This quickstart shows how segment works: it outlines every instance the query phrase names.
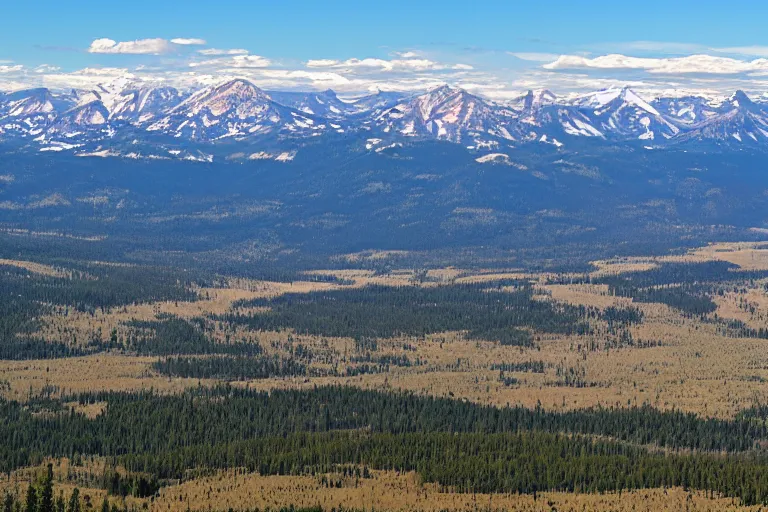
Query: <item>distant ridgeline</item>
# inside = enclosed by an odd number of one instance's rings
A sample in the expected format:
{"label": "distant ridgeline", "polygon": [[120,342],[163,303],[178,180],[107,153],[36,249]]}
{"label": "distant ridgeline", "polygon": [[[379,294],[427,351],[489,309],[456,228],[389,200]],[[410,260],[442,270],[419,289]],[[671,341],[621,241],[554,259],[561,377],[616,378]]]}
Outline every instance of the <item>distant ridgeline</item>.
{"label": "distant ridgeline", "polygon": [[[588,152],[580,141],[567,150],[536,142],[509,149],[505,145],[492,151],[508,158],[478,162],[478,155],[461,144],[429,140],[407,140],[400,146],[380,152],[365,150],[367,135],[335,134],[330,138],[310,137],[302,141],[293,160],[250,159],[248,155],[274,151],[258,143],[242,149],[232,138],[220,141],[211,151],[218,152],[213,162],[192,162],[184,160],[78,157],[63,153],[29,153],[0,145],[4,171],[0,175],[0,257],[68,258],[83,260],[115,261],[202,270],[257,278],[287,271],[348,266],[373,269],[448,266],[485,268],[584,269],[589,261],[621,255],[658,254],[720,240],[759,240],[765,236],[749,229],[764,226],[768,203],[767,144],[733,150],[723,147],[684,148],[675,144],[657,152],[634,144],[618,146],[609,140],[590,140]],[[391,258],[348,261],[338,255],[393,248],[402,252]],[[134,151],[133,137],[124,142]]]}
{"label": "distant ridgeline", "polygon": [[[193,389],[174,397],[145,393],[104,392],[35,400],[26,405],[0,400],[0,469],[6,471],[41,461],[44,457],[101,455],[128,469],[127,482],[138,475],[154,485],[185,477],[189,470],[241,467],[267,475],[315,475],[351,465],[368,468],[418,472],[423,479],[462,492],[532,493],[550,490],[596,492],[679,486],[740,498],[744,504],[768,503],[768,458],[756,447],[768,440],[764,407],[746,411],[731,421],[705,419],[679,412],[661,412],[649,407],[622,409],[594,409],[559,413],[521,408],[493,408],[455,400],[362,390],[348,387],[323,387],[310,390],[259,392],[227,387]],[[104,412],[92,419],[71,410],[63,403],[75,401],[82,404],[107,402]],[[107,486],[111,493],[137,493],[135,484]]]}

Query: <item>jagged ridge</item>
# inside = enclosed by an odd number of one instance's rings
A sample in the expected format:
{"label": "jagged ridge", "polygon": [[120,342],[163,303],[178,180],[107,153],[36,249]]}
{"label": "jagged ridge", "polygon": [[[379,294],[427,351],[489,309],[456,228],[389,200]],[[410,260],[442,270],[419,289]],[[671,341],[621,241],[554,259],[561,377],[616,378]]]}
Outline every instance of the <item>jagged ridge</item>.
{"label": "jagged ridge", "polygon": [[227,138],[237,140],[255,140],[267,136],[295,140],[331,133],[358,133],[390,146],[409,140],[434,139],[459,143],[471,149],[494,149],[502,145],[548,142],[560,147],[576,137],[657,145],[695,140],[737,144],[763,144],[768,142],[768,105],[753,101],[742,91],[719,101],[704,97],[656,98],[648,102],[629,88],[605,89],[566,102],[547,90],[531,92],[505,103],[496,103],[458,88],[442,86],[417,95],[379,92],[362,98],[342,100],[333,92],[265,92],[246,80],[238,79],[188,93],[169,87],[121,80],[87,91],[58,92],[40,88],[0,94],[0,139],[27,139],[43,146],[55,144],[66,149],[105,145],[127,133],[139,144],[156,136],[183,141],[208,143]]}

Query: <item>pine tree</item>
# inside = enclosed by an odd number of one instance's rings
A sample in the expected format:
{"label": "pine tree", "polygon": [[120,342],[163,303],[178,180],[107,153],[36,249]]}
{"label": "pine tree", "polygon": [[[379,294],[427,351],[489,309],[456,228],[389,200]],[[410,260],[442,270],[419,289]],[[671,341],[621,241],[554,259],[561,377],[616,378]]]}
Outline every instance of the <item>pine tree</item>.
{"label": "pine tree", "polygon": [[26,503],[26,512],[37,512],[37,494],[36,490],[32,484],[30,483],[27,490]]}
{"label": "pine tree", "polygon": [[79,489],[75,488],[72,493],[70,498],[67,512],[80,512],[80,508]]}
{"label": "pine tree", "polygon": [[56,500],[55,507],[55,512],[66,512],[66,506],[63,491],[60,491],[60,493]]}
{"label": "pine tree", "polygon": [[39,507],[39,512],[54,512],[53,493],[53,475],[52,464],[49,463],[47,469],[47,474],[41,491]]}
{"label": "pine tree", "polygon": [[3,512],[13,512],[15,501],[14,497],[13,496],[10,492],[6,492],[4,499],[3,506]]}

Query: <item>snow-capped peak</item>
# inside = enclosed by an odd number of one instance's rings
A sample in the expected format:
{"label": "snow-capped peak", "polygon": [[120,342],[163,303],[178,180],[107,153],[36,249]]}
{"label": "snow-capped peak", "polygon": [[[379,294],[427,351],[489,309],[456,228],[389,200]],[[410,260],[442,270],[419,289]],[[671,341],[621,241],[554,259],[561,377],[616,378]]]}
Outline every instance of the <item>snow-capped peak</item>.
{"label": "snow-capped peak", "polygon": [[532,90],[501,105],[451,85],[440,85],[418,95],[383,91],[359,98],[339,99],[333,90],[304,92],[290,91],[264,91],[245,79],[234,79],[186,94],[160,83],[127,76],[91,89],[61,93],[42,88],[0,94],[0,136],[6,139],[19,137],[40,142],[66,140],[68,145],[103,144],[105,139],[124,136],[138,144],[143,142],[142,133],[157,134],[163,138],[147,137],[148,144],[157,140],[202,141],[212,143],[227,137],[238,141],[293,140],[327,134],[364,135],[366,140],[382,140],[382,148],[403,143],[403,138],[446,140],[462,144],[473,151],[481,148],[495,152],[531,141],[557,141],[561,146],[578,137],[617,142],[632,140],[654,141],[655,146],[667,141],[706,140],[768,144],[768,105],[759,99],[754,101],[742,90],[713,102],[712,97],[674,94],[661,95],[648,102],[630,87],[613,87],[583,95],[573,100],[559,97],[548,90]]}
{"label": "snow-capped peak", "polygon": [[753,104],[752,100],[749,98],[743,90],[738,90],[728,98],[728,103],[737,108],[743,107],[747,107]]}
{"label": "snow-capped peak", "polygon": [[613,101],[621,95],[624,88],[611,87],[606,89],[603,89],[585,94],[576,98],[573,104],[583,107],[599,108]]}
{"label": "snow-capped peak", "polygon": [[581,107],[592,108],[599,112],[601,110],[607,107],[615,109],[617,105],[624,104],[638,107],[656,116],[661,115],[652,105],[643,99],[634,91],[629,86],[623,87],[614,87],[597,91],[583,96],[577,99],[575,103]]}
{"label": "snow-capped peak", "polygon": [[377,125],[382,126],[385,133],[395,132],[408,136],[429,136],[458,142],[468,137],[478,138],[482,134],[487,134],[497,138],[512,140],[514,136],[507,127],[514,121],[507,110],[501,109],[462,89],[443,85],[429,90],[424,94],[402,101],[378,114],[374,121]]}
{"label": "snow-capped peak", "polygon": [[636,106],[656,116],[660,116],[660,113],[656,109],[643,99],[639,96],[631,89],[628,87],[623,88],[619,97],[622,101],[628,104]]}
{"label": "snow-capped peak", "polygon": [[546,89],[539,90],[530,90],[524,95],[513,101],[514,106],[521,110],[526,111],[545,105],[550,105],[557,102],[557,95]]}
{"label": "snow-capped peak", "polygon": [[272,101],[269,96],[256,86],[244,79],[235,79],[220,85],[203,89],[192,95],[173,109],[170,113],[186,112],[191,115],[196,115],[206,108],[213,116],[219,116],[231,110],[237,110],[241,116],[247,116],[256,104]]}

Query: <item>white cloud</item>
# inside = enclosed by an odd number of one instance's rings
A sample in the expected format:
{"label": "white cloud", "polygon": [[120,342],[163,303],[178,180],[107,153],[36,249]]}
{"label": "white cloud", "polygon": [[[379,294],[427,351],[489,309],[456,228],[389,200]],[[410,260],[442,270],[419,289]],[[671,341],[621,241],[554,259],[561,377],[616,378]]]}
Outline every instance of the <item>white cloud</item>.
{"label": "white cloud", "polygon": [[341,61],[329,59],[316,59],[314,60],[310,60],[306,62],[307,67],[314,68],[329,67],[333,67],[339,65]]}
{"label": "white cloud", "polygon": [[390,60],[375,58],[367,58],[363,59],[353,58],[343,61],[328,59],[308,60],[306,66],[312,68],[334,68],[352,70],[362,70],[386,72],[401,71],[430,71],[451,69],[462,70],[474,69],[470,65],[464,64],[449,65],[422,58],[394,59]]}
{"label": "white cloud", "polygon": [[527,61],[544,62],[550,62],[557,59],[560,55],[548,53],[526,52],[507,52],[508,54],[513,56],[519,59]]}
{"label": "white cloud", "polygon": [[570,55],[562,55],[552,62],[543,66],[544,69],[552,70],[575,69],[624,70],[644,70],[650,73],[665,74],[733,74],[768,71],[768,59],[758,59],[750,61],[701,54],[674,58],[644,58],[627,56],[619,54],[613,54],[592,58]]}
{"label": "white cloud", "polygon": [[665,54],[680,55],[700,53],[709,49],[701,44],[661,41],[629,41],[631,42],[607,43],[603,43],[595,45],[590,45],[590,49],[597,52],[648,52],[660,54]]}
{"label": "white cloud", "polygon": [[344,61],[340,61],[325,59],[309,61],[308,64],[309,67],[323,67],[346,68],[366,68],[386,70],[390,70],[394,68],[393,61],[384,60],[384,59],[369,58],[361,59],[353,58]]}
{"label": "white cloud", "polygon": [[51,73],[60,71],[61,69],[60,67],[46,64],[43,64],[38,66],[33,70],[37,73]]}
{"label": "white cloud", "polygon": [[132,54],[155,55],[170,53],[182,46],[207,44],[205,40],[194,38],[177,38],[169,40],[161,38],[154,38],[120,42],[107,38],[101,38],[93,41],[88,49],[88,53],[117,54]]}
{"label": "white cloud", "polygon": [[743,46],[741,47],[735,47],[713,48],[713,50],[721,53],[741,55],[747,56],[768,57],[768,46]]}
{"label": "white cloud", "polygon": [[[109,39],[96,39],[88,50],[93,53],[126,53],[150,55],[171,54],[172,58],[147,58],[138,66],[130,68],[87,68],[74,72],[65,72],[51,64],[23,67],[9,61],[0,61],[0,89],[47,86],[53,88],[91,88],[127,75],[133,80],[160,83],[185,89],[214,84],[233,78],[244,78],[267,90],[322,90],[330,87],[342,94],[356,95],[365,91],[390,90],[417,92],[446,82],[499,100],[515,97],[528,89],[548,88],[565,96],[613,86],[629,85],[651,97],[654,91],[699,91],[729,93],[738,88],[754,94],[768,88],[768,59],[751,60],[768,50],[758,46],[715,48],[700,47],[696,53],[680,57],[672,51],[686,49],[683,43],[625,42],[626,51],[606,48],[605,53],[558,55],[541,52],[503,52],[473,67],[455,55],[425,53],[414,51],[393,52],[382,58],[314,59],[300,63],[294,60],[276,62],[239,48],[226,49],[188,46],[204,41],[191,39],[148,39],[120,42]],[[529,65],[518,62],[513,66],[509,56],[529,61]]]}
{"label": "white cloud", "polygon": [[274,78],[294,80],[296,79],[307,80],[311,82],[322,82],[329,86],[328,84],[343,85],[349,84],[351,80],[344,76],[337,73],[329,72],[317,72],[298,70],[263,70],[258,75],[269,78]]}
{"label": "white cloud", "polygon": [[170,42],[174,44],[181,45],[206,45],[206,40],[198,38],[173,38]]}
{"label": "white cloud", "polygon": [[47,87],[54,88],[81,88],[86,89],[94,87],[97,85],[106,83],[119,78],[135,78],[135,75],[125,68],[85,68],[80,70],[68,73],[41,73],[42,84]]}
{"label": "white cloud", "polygon": [[263,68],[271,66],[271,61],[265,57],[254,55],[234,55],[236,56],[212,59],[198,62],[193,62],[188,65],[191,67],[208,67],[231,68]]}
{"label": "white cloud", "polygon": [[428,59],[402,59],[398,60],[390,60],[382,67],[387,70],[400,68],[418,71],[438,69],[443,69],[446,67]]}
{"label": "white cloud", "polygon": [[149,54],[156,55],[166,53],[172,51],[172,43],[164,39],[159,38],[120,42],[107,38],[93,40],[88,50],[89,53],[120,54]]}
{"label": "white cloud", "polygon": [[250,51],[243,49],[222,49],[211,48],[205,49],[198,50],[198,53],[208,56],[238,55],[247,55]]}
{"label": "white cloud", "polygon": [[25,67],[22,65],[0,65],[0,73],[13,73],[22,71]]}

